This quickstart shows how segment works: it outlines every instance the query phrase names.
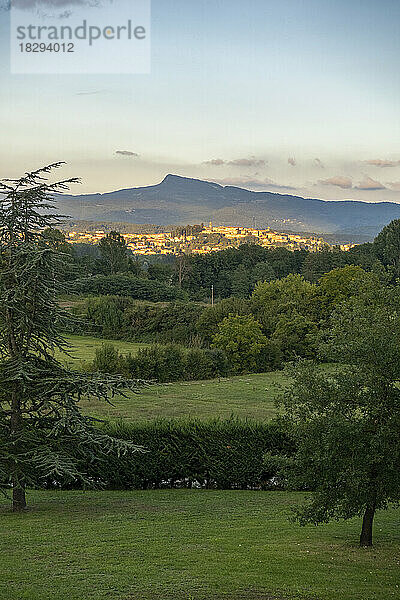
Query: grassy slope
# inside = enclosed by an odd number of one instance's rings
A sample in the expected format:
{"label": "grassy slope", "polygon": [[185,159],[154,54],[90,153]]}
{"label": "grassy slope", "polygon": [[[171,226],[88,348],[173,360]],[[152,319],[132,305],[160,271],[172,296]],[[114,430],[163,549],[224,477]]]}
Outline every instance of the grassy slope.
{"label": "grassy slope", "polygon": [[281,372],[260,374],[217,380],[194,382],[181,382],[170,384],[157,384],[144,389],[138,394],[129,394],[127,398],[117,398],[113,400],[113,406],[98,402],[83,400],[81,405],[84,412],[96,417],[124,418],[130,420],[159,417],[180,417],[189,416],[203,418],[219,417],[227,418],[233,414],[260,419],[269,419],[276,414],[274,400],[285,380]]}
{"label": "grassy slope", "polygon": [[301,500],[302,494],[278,492],[161,490],[124,492],[32,492],[29,497],[33,508],[25,515],[15,515],[9,512],[4,500],[0,500],[0,596],[1,600],[83,600],[163,600],[167,598],[201,600],[207,599],[248,600],[301,598],[327,600],[388,600],[399,597],[399,565],[400,557],[399,510],[378,513],[376,524],[376,545],[372,550],[358,549],[359,519],[318,527],[301,528],[288,522],[289,509]]}
{"label": "grassy slope", "polygon": [[[232,414],[260,419],[269,419],[277,412],[273,402],[287,381],[280,371],[275,373],[257,374],[227,378],[219,380],[192,382],[181,382],[170,384],[158,384],[144,389],[138,394],[129,394],[127,398],[118,397],[113,400],[113,406],[100,402],[84,400],[81,405],[85,413],[97,417],[123,418],[130,420],[159,417],[179,417],[190,416],[204,418],[218,417],[227,418]],[[79,369],[83,363],[91,362],[95,354],[95,350],[107,341],[113,344],[123,353],[135,353],[138,348],[147,345],[120,341],[106,340],[85,336],[69,336],[69,340],[72,345],[74,359],[64,356],[58,357],[74,368]]]}

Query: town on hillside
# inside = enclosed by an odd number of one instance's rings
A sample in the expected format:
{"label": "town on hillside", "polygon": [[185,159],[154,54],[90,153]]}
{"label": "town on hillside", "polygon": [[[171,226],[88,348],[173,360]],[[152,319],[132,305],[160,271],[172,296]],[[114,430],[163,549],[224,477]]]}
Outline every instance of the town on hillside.
{"label": "town on hillside", "polygon": [[[174,255],[183,253],[198,254],[204,254],[229,248],[235,248],[244,243],[253,243],[266,247],[283,247],[292,251],[302,249],[315,252],[332,247],[321,237],[306,237],[302,235],[293,233],[282,233],[274,231],[269,228],[263,229],[235,226],[214,226],[211,222],[206,226],[202,224],[184,227],[176,227],[170,231],[146,233],[122,233],[129,249],[135,254],[148,255]],[[67,233],[67,238],[70,243],[83,243],[96,244],[108,234],[105,228],[93,231],[84,231],[72,230]],[[347,251],[355,244],[342,244],[339,249]]]}

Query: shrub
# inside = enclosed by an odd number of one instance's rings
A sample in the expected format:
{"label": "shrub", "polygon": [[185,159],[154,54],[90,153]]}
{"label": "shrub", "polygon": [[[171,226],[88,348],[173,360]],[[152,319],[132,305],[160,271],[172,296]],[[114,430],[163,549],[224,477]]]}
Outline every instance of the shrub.
{"label": "shrub", "polygon": [[196,327],[197,330],[206,341],[211,342],[214,336],[218,331],[218,326],[224,319],[230,315],[248,315],[250,312],[250,302],[244,299],[231,297],[220,301],[213,306],[209,306],[204,309],[197,320]]}
{"label": "shrub", "polygon": [[97,372],[115,374],[120,372],[121,357],[117,349],[112,344],[108,343],[104,343],[101,347],[96,349],[95,354],[95,358],[93,362],[93,368],[92,370]]}
{"label": "shrub", "polygon": [[213,346],[222,350],[226,353],[230,364],[235,373],[258,372],[256,371],[266,370],[267,366],[266,360],[268,353],[268,339],[262,333],[260,324],[251,315],[243,316],[230,315],[221,322],[218,327],[218,332],[213,339]]}
{"label": "shrub", "polygon": [[140,349],[135,357],[128,357],[128,368],[132,377],[137,377],[141,379],[148,379],[155,380],[159,382],[167,382],[185,380],[185,353],[183,348],[174,344],[156,345],[147,348]]}
{"label": "shrub", "polygon": [[279,348],[285,360],[292,360],[298,357],[311,358],[315,356],[316,352],[316,347],[318,332],[318,328],[315,322],[302,315],[294,313],[287,315],[282,315],[279,320],[272,338]]}
{"label": "shrub", "polygon": [[293,313],[307,317],[310,317],[313,310],[313,303],[316,292],[316,286],[306,281],[299,275],[293,275],[291,274],[283,279],[267,282],[257,284],[251,299],[251,307],[252,312],[261,325],[263,333],[270,336],[275,330],[279,321],[282,316],[288,317]]}
{"label": "shrub", "polygon": [[97,349],[95,359],[91,369],[107,373],[119,373],[127,377],[149,380],[155,380],[161,383],[177,381],[208,379],[227,375],[229,371],[228,363],[225,354],[219,350],[189,349],[176,344],[156,345],[146,348],[141,348],[135,356],[129,354],[125,356],[120,354],[112,344],[103,344],[101,348]]}
{"label": "shrub", "polygon": [[[204,307],[198,304],[179,301],[167,303],[154,303],[143,301],[137,301],[130,297],[107,295],[106,296],[90,297],[85,300],[80,308],[79,316],[86,320],[85,328],[87,333],[96,333],[102,336],[117,339],[128,339],[134,341],[160,342],[162,343],[173,342],[186,345],[197,341],[197,345],[203,345],[203,341],[196,328],[197,320],[204,310]],[[82,333],[82,323],[77,323],[76,333]]]}
{"label": "shrub", "polygon": [[90,298],[87,300],[86,311],[86,318],[98,333],[107,337],[116,338],[123,335],[124,329],[124,316],[125,312],[132,303],[131,299],[118,296],[99,296],[101,297]]}

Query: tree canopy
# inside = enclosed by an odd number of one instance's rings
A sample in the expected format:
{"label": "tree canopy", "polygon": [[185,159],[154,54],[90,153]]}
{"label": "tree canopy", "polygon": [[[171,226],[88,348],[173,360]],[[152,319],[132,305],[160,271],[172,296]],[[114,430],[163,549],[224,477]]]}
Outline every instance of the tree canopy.
{"label": "tree canopy", "polygon": [[313,490],[311,501],[297,512],[301,524],[311,522],[316,524],[336,518],[349,518],[362,514],[363,520],[360,545],[372,545],[372,528],[375,511],[386,508],[390,502],[397,502],[400,498],[400,392],[398,385],[400,378],[400,314],[398,301],[384,290],[360,298],[354,298],[342,305],[332,316],[330,330],[320,348],[323,357],[337,364],[328,371],[308,362],[301,363],[289,371],[294,381],[284,400],[287,417],[294,427],[298,450],[295,462],[288,471],[290,484],[298,488]]}

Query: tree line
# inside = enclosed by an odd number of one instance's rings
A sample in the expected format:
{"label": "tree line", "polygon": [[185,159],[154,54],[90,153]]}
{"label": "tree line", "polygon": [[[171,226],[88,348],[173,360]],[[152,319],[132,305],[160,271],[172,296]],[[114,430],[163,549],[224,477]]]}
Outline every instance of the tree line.
{"label": "tree line", "polygon": [[58,249],[71,256],[73,263],[66,265],[64,278],[72,283],[70,290],[80,295],[86,289],[95,294],[129,295],[134,298],[161,301],[169,295],[170,299],[179,297],[197,301],[210,301],[212,289],[216,300],[230,297],[249,298],[259,281],[270,281],[283,278],[290,274],[301,274],[307,282],[316,283],[327,272],[350,265],[360,266],[366,271],[375,273],[382,281],[394,284],[400,273],[399,255],[400,251],[400,219],[387,225],[373,242],[359,245],[346,252],[334,247],[316,252],[302,250],[290,251],[284,248],[265,248],[253,243],[246,243],[237,248],[230,248],[204,255],[154,256],[134,255],[128,248],[122,235],[115,231],[110,232],[96,245],[67,243],[62,232],[52,227],[44,232],[44,237]]}

